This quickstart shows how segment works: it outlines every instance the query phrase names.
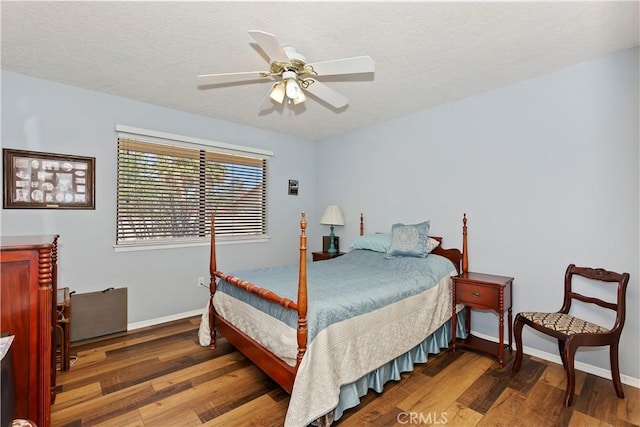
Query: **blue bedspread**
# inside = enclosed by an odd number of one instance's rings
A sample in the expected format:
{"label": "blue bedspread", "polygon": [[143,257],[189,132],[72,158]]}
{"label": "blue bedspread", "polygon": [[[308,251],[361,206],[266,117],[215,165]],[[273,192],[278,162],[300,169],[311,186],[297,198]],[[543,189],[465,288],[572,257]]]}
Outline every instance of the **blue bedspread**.
{"label": "blue bedspread", "polygon": [[[401,257],[387,259],[383,253],[364,250],[353,250],[343,256],[320,262],[308,263],[307,270],[308,309],[308,342],[311,342],[317,333],[331,324],[362,314],[411,296],[416,295],[435,286],[444,277],[455,271],[454,265],[446,258],[431,254],[425,258]],[[297,301],[298,265],[236,271],[232,275],[272,291],[282,297]],[[282,321],[293,328],[297,328],[297,313],[248,293],[221,280],[216,290],[229,294]]]}

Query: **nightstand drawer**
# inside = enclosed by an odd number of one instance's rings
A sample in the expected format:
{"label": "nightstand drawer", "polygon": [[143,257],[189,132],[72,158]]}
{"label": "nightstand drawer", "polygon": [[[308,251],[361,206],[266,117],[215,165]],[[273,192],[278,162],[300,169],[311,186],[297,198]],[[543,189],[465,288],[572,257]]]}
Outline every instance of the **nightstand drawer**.
{"label": "nightstand drawer", "polygon": [[471,283],[458,282],[456,285],[456,299],[458,303],[462,303],[466,305],[480,307],[480,308],[485,307],[495,309],[499,308],[499,289],[494,286],[487,286]]}

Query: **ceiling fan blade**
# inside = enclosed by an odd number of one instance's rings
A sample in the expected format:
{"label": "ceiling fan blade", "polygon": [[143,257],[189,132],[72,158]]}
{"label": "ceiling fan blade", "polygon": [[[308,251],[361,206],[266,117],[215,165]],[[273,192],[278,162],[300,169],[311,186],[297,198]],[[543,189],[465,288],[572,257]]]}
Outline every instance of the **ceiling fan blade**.
{"label": "ceiling fan blade", "polygon": [[248,32],[268,56],[271,62],[275,61],[282,62],[288,62],[289,59],[284,50],[282,46],[273,34],[268,33],[261,31],[253,30]]}
{"label": "ceiling fan blade", "polygon": [[316,97],[325,102],[331,105],[335,108],[342,108],[348,104],[348,99],[343,95],[335,91],[326,85],[314,79],[313,82],[307,86],[305,90]]}
{"label": "ceiling fan blade", "polygon": [[306,66],[311,66],[316,73],[320,76],[336,75],[341,74],[368,73],[375,71],[375,64],[372,58],[368,56],[361,56],[357,57],[311,63]]}
{"label": "ceiling fan blade", "polygon": [[205,85],[220,84],[227,83],[262,79],[266,77],[264,72],[256,71],[251,72],[226,73],[218,74],[212,74],[198,75],[197,78],[199,85]]}

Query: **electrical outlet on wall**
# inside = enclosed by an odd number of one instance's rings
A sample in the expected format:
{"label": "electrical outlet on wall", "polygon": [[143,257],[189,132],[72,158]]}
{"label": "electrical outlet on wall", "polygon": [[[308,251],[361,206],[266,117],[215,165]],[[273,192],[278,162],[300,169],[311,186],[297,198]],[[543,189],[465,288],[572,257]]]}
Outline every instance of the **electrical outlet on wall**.
{"label": "electrical outlet on wall", "polygon": [[205,278],[203,277],[198,277],[198,287],[202,286],[203,287],[208,287],[205,281]]}

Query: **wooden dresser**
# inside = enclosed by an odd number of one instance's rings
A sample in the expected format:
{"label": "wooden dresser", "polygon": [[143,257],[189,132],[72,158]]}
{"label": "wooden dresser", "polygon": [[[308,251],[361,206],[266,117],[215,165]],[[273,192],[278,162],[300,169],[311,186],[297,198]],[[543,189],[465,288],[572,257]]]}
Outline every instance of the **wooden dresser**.
{"label": "wooden dresser", "polygon": [[34,422],[40,427],[50,427],[51,405],[55,398],[56,354],[56,338],[55,334],[57,281],[57,243],[58,235],[50,236],[0,236],[0,332],[15,336],[12,346],[15,378],[15,388],[16,418],[25,418]]}

